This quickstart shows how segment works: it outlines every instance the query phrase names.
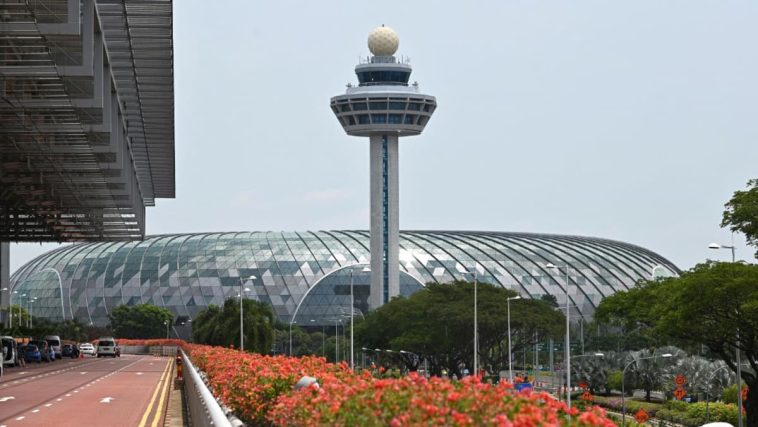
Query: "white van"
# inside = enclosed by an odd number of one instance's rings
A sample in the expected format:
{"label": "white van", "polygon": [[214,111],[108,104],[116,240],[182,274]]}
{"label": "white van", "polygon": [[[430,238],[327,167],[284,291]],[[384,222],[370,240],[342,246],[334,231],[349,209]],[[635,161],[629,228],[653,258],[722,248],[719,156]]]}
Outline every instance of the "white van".
{"label": "white van", "polygon": [[117,344],[114,338],[110,337],[101,337],[98,341],[96,349],[96,353],[98,358],[108,356],[114,357],[120,356],[120,352],[118,350]]}
{"label": "white van", "polygon": [[2,357],[2,365],[15,366],[19,366],[20,362],[20,358],[24,355],[20,355],[17,343],[13,337],[7,336],[2,336],[0,339],[0,345]]}
{"label": "white van", "polygon": [[62,359],[62,348],[61,341],[59,336],[48,335],[44,337],[44,340],[48,342],[48,344],[55,354],[56,359]]}

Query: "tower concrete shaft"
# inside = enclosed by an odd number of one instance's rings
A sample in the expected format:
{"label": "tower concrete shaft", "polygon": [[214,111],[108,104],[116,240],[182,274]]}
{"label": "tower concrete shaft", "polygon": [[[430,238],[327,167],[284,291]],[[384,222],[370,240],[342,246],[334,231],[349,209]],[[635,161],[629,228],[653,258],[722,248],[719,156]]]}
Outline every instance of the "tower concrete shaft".
{"label": "tower concrete shaft", "polygon": [[385,133],[370,136],[370,232],[371,268],[372,272],[369,302],[370,309],[376,309],[399,294],[399,204],[398,135]]}

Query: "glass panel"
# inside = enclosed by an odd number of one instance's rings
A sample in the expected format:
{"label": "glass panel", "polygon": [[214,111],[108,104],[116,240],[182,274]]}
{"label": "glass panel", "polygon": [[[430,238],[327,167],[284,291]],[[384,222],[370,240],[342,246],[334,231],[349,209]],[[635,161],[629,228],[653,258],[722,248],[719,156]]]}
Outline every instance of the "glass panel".
{"label": "glass panel", "polygon": [[382,124],[387,122],[387,116],[383,114],[372,114],[371,117],[372,123]]}

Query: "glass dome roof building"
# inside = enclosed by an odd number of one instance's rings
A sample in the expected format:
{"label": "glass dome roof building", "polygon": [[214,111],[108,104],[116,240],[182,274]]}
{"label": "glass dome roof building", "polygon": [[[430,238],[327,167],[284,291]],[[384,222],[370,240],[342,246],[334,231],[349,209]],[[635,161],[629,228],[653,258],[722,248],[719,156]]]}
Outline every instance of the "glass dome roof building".
{"label": "glass dome roof building", "polygon": [[[244,287],[247,297],[271,303],[280,320],[306,326],[332,325],[349,314],[351,281],[354,289],[356,314],[367,312],[370,284],[369,233],[365,231],[318,231],[314,232],[246,232],[183,234],[151,236],[140,242],[102,242],[66,246],[40,256],[20,268],[11,278],[12,304],[31,305],[34,315],[56,320],[77,318],[84,322],[102,326],[108,323],[108,313],[117,305],[147,303],[170,308],[176,315],[191,319],[210,304],[221,305],[225,299],[237,296]],[[431,282],[446,283],[456,279],[474,280],[466,271],[477,271],[477,279],[513,290],[525,297],[538,298],[546,294],[554,295],[560,304],[565,305],[565,270],[556,271],[546,265],[569,266],[569,297],[576,310],[572,316],[590,317],[603,297],[633,286],[638,280],[678,274],[680,269],[661,256],[641,247],[612,240],[577,236],[474,231],[401,231],[399,253],[400,295],[409,295]]]}

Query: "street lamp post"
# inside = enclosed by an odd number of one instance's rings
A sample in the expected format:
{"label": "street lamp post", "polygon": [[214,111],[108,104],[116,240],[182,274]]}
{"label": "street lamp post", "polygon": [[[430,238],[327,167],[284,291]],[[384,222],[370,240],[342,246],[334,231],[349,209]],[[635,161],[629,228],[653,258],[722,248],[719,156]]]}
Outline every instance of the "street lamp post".
{"label": "street lamp post", "polygon": [[[738,416],[738,427],[743,427],[742,409],[741,380],[741,358],[739,346],[739,330],[737,330],[736,355],[735,359],[737,370],[736,376]],[[735,248],[734,244],[730,245],[721,245],[717,243],[712,243],[707,246],[711,249],[731,249],[731,256],[732,264],[735,264]]]}
{"label": "street lamp post", "polygon": [[665,353],[665,354],[646,357],[633,360],[626,365],[622,371],[622,426],[625,426],[625,380],[625,371],[632,365],[637,363],[638,361],[643,360],[659,358],[669,358],[673,356],[671,353]]}
{"label": "street lamp post", "polygon": [[[354,370],[354,310],[354,280],[353,271],[351,268],[350,273],[350,307],[351,305],[350,314],[350,368]],[[364,267],[361,271],[364,273],[370,272],[372,270],[368,267]]]}
{"label": "street lamp post", "polygon": [[296,324],[297,322],[296,320],[292,320],[289,325],[289,356],[291,356],[293,355],[292,342],[292,327],[293,323]]}
{"label": "street lamp post", "polygon": [[33,326],[33,303],[37,301],[37,299],[36,297],[32,299],[30,299],[29,304],[29,328],[31,329]]}
{"label": "street lamp post", "polygon": [[[240,292],[239,296],[240,306],[240,351],[243,352],[244,350],[244,338],[243,305],[243,286],[245,281],[250,280],[255,280],[256,276],[251,275],[246,280],[241,278],[240,283]],[[250,288],[244,288],[244,291],[250,291]]]}
{"label": "street lamp post", "polygon": [[[564,264],[566,274],[565,281],[566,312],[565,314],[566,320],[565,348],[564,363],[566,366],[566,399],[568,411],[568,419],[570,424],[571,395],[570,394],[570,377],[571,373],[570,362],[570,309],[569,286],[569,266]],[[558,266],[548,263],[545,267],[560,271]]]}
{"label": "street lamp post", "polygon": [[339,361],[339,336],[338,331],[339,333],[338,327],[338,323],[341,322],[341,319],[335,318],[335,364],[340,362]]}
{"label": "street lamp post", "polygon": [[507,330],[508,336],[508,358],[509,380],[513,384],[512,361],[511,336],[510,311],[510,301],[515,300],[521,299],[521,295],[518,295],[513,297],[507,298],[507,326],[508,332]]}
{"label": "street lamp post", "polygon": [[476,262],[472,273],[464,267],[459,268],[459,272],[466,274],[472,274],[474,279],[474,321],[473,358],[473,374],[478,376],[478,321],[477,317],[478,313],[477,306],[477,278],[478,280],[477,273]]}
{"label": "street lamp post", "polygon": [[166,327],[166,339],[169,339],[169,321],[165,319],[164,324]]}

